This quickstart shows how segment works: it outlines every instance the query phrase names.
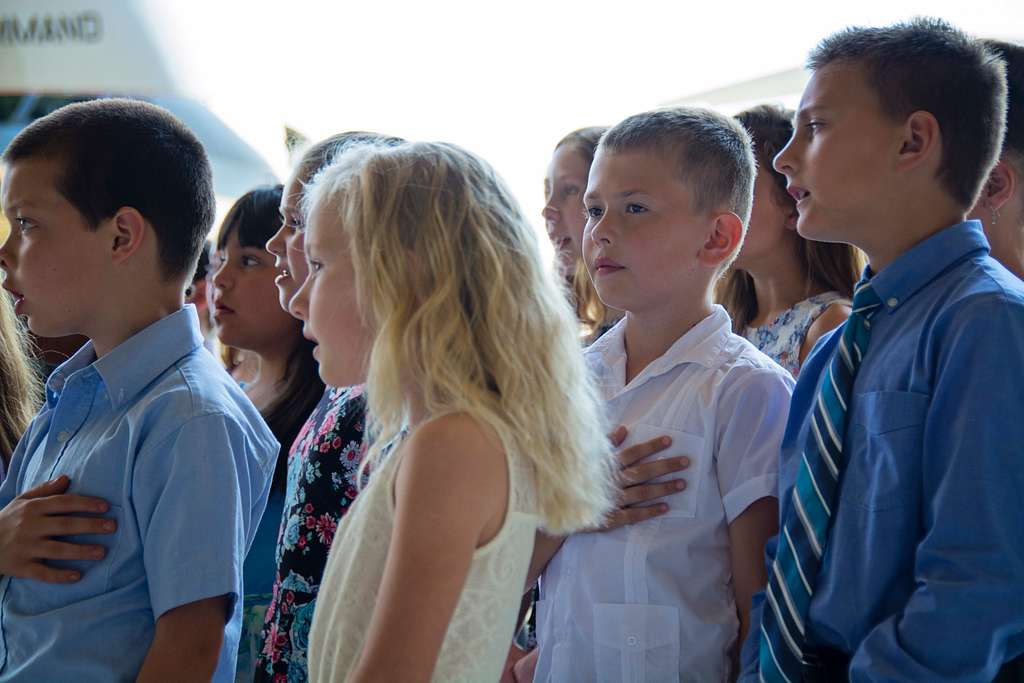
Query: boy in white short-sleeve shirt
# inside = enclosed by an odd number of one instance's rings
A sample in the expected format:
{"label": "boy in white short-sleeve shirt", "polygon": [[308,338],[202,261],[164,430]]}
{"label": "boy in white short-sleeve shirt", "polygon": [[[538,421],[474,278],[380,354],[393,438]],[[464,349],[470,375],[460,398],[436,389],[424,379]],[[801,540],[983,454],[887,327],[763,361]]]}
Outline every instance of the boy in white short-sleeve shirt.
{"label": "boy in white short-sleeve shirt", "polygon": [[673,443],[656,457],[689,456],[685,490],[667,497],[668,513],[632,526],[570,536],[544,570],[538,607],[538,658],[535,681],[722,681],[733,675],[737,644],[746,632],[751,598],[765,583],[763,544],[776,530],[778,458],[793,382],[789,374],[732,331],[725,309],[711,303],[714,283],[739,250],[751,205],[755,169],[748,136],[736,123],[713,112],[674,108],[630,117],[610,130],[601,142],[591,171],[585,204],[589,217],[584,236],[584,257],[603,302],[627,313],[623,320],[587,350],[587,358],[608,405],[610,422],[628,427],[627,446],[667,434]]}

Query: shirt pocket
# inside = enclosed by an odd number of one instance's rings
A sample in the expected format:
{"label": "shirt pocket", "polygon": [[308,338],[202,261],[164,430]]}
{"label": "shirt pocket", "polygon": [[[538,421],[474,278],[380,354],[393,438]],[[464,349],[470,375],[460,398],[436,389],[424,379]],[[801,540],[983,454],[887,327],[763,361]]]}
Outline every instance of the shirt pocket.
{"label": "shirt pocket", "polygon": [[846,444],[859,444],[852,451],[844,473],[840,500],[849,501],[869,510],[883,510],[903,507],[915,502],[916,497],[909,494],[915,481],[919,481],[924,426],[930,399],[928,395],[910,392],[881,391],[857,395],[857,412],[852,416],[851,437]]}
{"label": "shirt pocket", "polygon": [[673,442],[669,447],[646,458],[642,462],[650,462],[674,457],[687,456],[690,460],[690,466],[684,470],[653,479],[651,483],[660,483],[681,478],[686,480],[686,488],[682,491],[643,504],[666,503],[669,507],[668,511],[660,517],[691,518],[696,516],[698,499],[707,464],[704,451],[705,443],[704,438],[690,433],[642,422],[628,427],[627,437],[621,448],[627,447],[664,436],[670,436]]}
{"label": "shirt pocket", "polygon": [[679,629],[679,609],[672,606],[637,604],[598,604],[594,604],[594,664],[598,683],[628,682],[645,683],[678,683],[680,674],[679,667],[680,646]]}

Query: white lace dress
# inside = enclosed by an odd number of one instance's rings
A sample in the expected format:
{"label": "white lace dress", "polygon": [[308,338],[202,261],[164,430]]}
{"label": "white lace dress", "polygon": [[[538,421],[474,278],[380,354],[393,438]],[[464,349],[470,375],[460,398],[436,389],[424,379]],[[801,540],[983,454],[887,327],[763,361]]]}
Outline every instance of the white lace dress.
{"label": "white lace dress", "polygon": [[[479,683],[496,683],[500,678],[514,632],[539,519],[536,514],[535,480],[532,466],[515,456],[506,456],[509,467],[509,506],[505,521],[493,539],[475,551],[467,580],[446,633],[433,675],[432,681]],[[394,482],[404,449],[398,448],[374,473],[339,526],[327,563],[310,632],[308,657],[310,681],[314,683],[342,683],[348,678],[361,653],[380,587],[394,524]]]}

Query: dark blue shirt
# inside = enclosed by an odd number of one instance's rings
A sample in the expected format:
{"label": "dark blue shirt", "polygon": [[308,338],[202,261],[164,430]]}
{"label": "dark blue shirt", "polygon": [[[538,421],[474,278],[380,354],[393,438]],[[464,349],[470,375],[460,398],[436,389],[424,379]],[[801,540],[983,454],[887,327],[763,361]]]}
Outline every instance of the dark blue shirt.
{"label": "dark blue shirt", "polygon": [[[1003,663],[1024,651],[1024,284],[990,257],[980,222],[968,221],[941,231],[914,247],[871,279],[885,307],[873,318],[869,348],[855,381],[844,448],[848,462],[840,483],[839,502],[807,619],[809,644],[837,649],[851,655],[850,681],[991,681]],[[821,340],[803,367],[793,398],[780,464],[780,500],[788,498],[797,475],[813,401],[841,334],[837,331]],[[743,680],[756,681],[762,595],[755,597],[750,635],[743,648]],[[766,547],[769,564],[774,556],[777,536]]]}

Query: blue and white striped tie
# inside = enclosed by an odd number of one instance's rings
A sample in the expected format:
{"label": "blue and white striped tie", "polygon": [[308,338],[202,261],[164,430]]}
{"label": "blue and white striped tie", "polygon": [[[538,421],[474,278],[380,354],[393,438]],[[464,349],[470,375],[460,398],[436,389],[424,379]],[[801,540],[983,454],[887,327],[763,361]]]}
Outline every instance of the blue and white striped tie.
{"label": "blue and white striped tie", "polygon": [[805,658],[806,620],[837,502],[839,482],[845,465],[844,446],[849,402],[856,373],[867,350],[870,334],[870,319],[882,305],[869,280],[862,280],[855,290],[852,312],[841,333],[838,350],[832,358],[815,401],[808,435],[794,488],[783,513],[776,554],[768,580],[762,614],[759,659],[761,680],[767,683],[799,683]]}

